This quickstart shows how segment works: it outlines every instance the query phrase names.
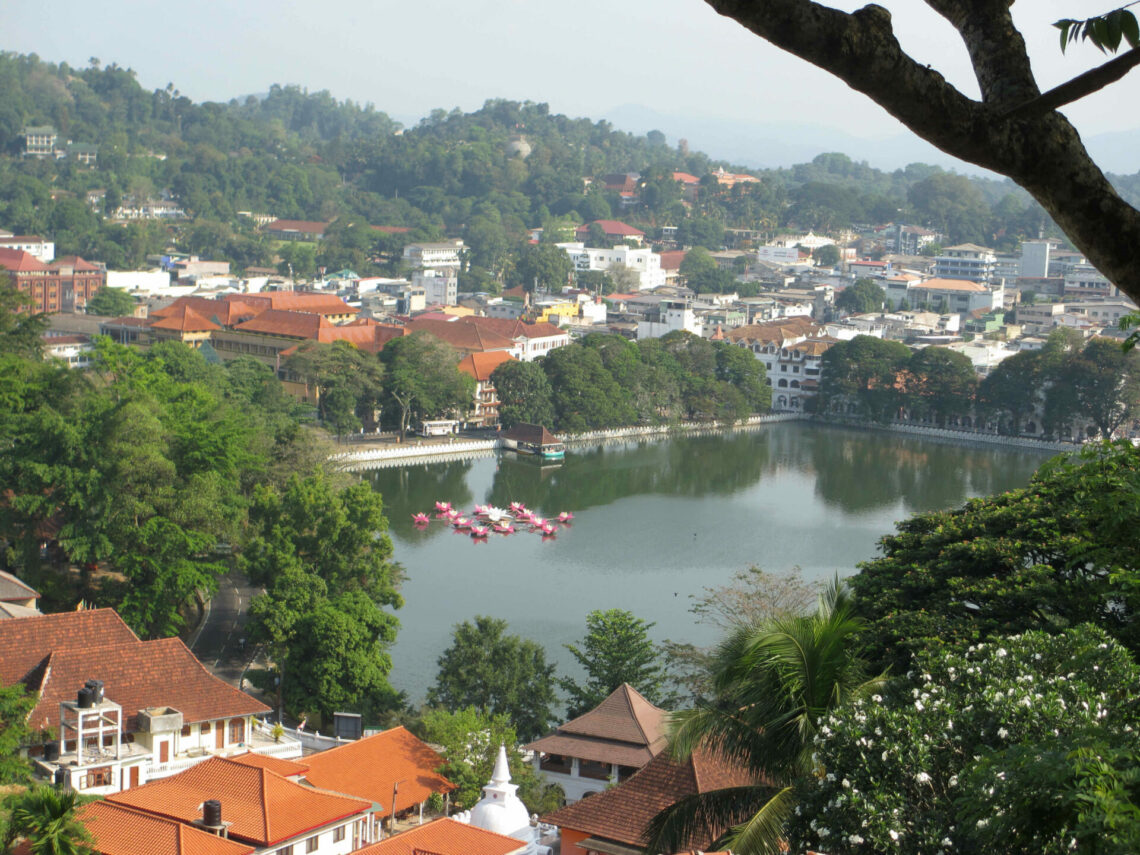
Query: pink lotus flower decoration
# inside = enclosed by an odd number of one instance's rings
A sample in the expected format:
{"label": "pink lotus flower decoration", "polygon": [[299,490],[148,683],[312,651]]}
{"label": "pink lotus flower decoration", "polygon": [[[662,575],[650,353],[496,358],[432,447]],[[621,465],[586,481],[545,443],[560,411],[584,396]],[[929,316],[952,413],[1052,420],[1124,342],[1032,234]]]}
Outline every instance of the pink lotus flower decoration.
{"label": "pink lotus flower decoration", "polygon": [[557,520],[562,523],[570,522],[573,518],[573,514],[567,511],[563,511],[558,514]]}
{"label": "pink lotus flower decoration", "polygon": [[417,513],[413,515],[413,521],[415,526],[425,526],[430,523],[430,519],[426,513]]}
{"label": "pink lotus flower decoration", "polygon": [[436,501],[435,506],[436,510],[445,513],[452,510],[451,502],[446,502]]}

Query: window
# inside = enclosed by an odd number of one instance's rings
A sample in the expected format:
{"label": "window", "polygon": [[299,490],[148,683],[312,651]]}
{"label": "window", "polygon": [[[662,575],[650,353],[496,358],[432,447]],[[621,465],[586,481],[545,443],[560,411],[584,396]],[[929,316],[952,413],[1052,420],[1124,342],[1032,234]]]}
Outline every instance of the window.
{"label": "window", "polygon": [[319,847],[319,836],[314,836],[306,839],[306,853],[312,853],[317,851]]}
{"label": "window", "polygon": [[333,838],[334,842],[340,842],[344,840],[346,835],[346,829],[343,825],[333,830]]}
{"label": "window", "polygon": [[189,737],[191,734],[191,724],[185,724],[181,730],[181,736],[185,737]]}
{"label": "window", "polygon": [[276,855],[292,855],[293,847],[292,845],[287,845],[289,846],[282,847],[276,850]]}
{"label": "window", "polygon": [[109,767],[101,767],[103,768],[92,769],[82,778],[81,789],[108,786],[112,784],[112,769]]}
{"label": "window", "polygon": [[210,722],[203,722],[200,727],[200,731],[202,734],[206,734],[210,732],[211,728]]}

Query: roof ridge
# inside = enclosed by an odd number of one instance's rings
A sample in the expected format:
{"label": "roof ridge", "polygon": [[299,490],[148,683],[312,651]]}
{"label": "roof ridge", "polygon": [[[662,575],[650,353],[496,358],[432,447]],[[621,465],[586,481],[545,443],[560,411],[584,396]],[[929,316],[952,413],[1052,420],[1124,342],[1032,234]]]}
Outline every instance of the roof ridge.
{"label": "roof ridge", "polygon": [[634,687],[627,682],[623,682],[620,688],[625,689],[624,696],[626,703],[629,708],[630,715],[633,720],[635,725],[648,746],[651,741],[648,734],[643,726],[637,711],[633,705],[633,698],[631,693],[635,694],[648,702]]}
{"label": "roof ridge", "polygon": [[275,841],[270,832],[270,822],[267,791],[268,787],[268,769],[264,767],[252,767],[260,770],[261,796],[261,804],[266,842]]}

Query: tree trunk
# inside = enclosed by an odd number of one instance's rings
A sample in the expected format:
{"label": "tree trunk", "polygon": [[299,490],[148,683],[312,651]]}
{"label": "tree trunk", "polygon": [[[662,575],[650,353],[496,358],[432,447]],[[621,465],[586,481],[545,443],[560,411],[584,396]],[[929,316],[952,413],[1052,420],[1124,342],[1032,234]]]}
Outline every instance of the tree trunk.
{"label": "tree trunk", "polygon": [[[709,5],[777,46],[833,74],[880,105],[918,135],[949,154],[1011,178],[1030,193],[1053,218],[1089,262],[1132,299],[1140,303],[1140,266],[1135,263],[1140,241],[1140,213],[1121,198],[1089,156],[1075,128],[1052,105],[1058,98],[1040,97],[1022,37],[1012,24],[1009,0],[926,0],[929,5],[954,25],[968,48],[982,94],[982,101],[970,100],[947,82],[940,73],[906,55],[892,32],[890,12],[873,4],[849,14],[806,0],[706,0]],[[1096,80],[1077,88],[1077,97],[1095,90]]]}

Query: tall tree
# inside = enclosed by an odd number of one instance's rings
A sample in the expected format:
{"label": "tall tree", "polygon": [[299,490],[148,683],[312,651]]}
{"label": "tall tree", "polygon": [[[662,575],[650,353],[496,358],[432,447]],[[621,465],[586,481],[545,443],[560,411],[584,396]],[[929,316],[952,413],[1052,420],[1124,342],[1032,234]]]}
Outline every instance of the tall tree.
{"label": "tall tree", "polygon": [[491,379],[500,401],[500,419],[503,426],[508,428],[520,422],[550,426],[554,422],[553,392],[546,374],[539,363],[512,360],[503,363],[494,370]]}
{"label": "tall tree", "polygon": [[439,657],[436,682],[428,691],[427,702],[454,711],[470,706],[487,713],[506,715],[521,739],[530,741],[546,732],[554,718],[553,705],[557,702],[554,687],[554,665],[547,663],[544,649],[538,643],[507,634],[507,621],[478,615],[473,623],[465,621],[455,627],[451,646]]}
{"label": "tall tree", "polygon": [[863,624],[849,595],[835,582],[830,586],[812,615],[773,619],[734,630],[718,647],[711,668],[715,700],[677,715],[670,732],[670,752],[684,760],[698,747],[751,770],[758,782],[752,786],[715,789],[684,798],[662,811],[650,824],[647,851],[674,852],[682,849],[685,841],[696,834],[713,837],[726,827],[732,828],[718,842],[735,852],[752,855],[785,851],[784,828],[797,803],[797,780],[812,768],[813,738],[825,728],[823,717],[846,701],[870,695],[882,682],[882,677],[869,679],[854,644]]}
{"label": "tall tree", "polygon": [[517,280],[527,292],[533,291],[537,288],[546,291],[559,292],[568,283],[573,270],[573,263],[567,253],[556,245],[547,243],[526,246],[519,255],[515,271]]}
{"label": "tall tree", "polygon": [[35,705],[35,698],[29,695],[22,684],[17,683],[10,686],[0,686],[0,785],[26,782],[31,776],[31,765],[21,752],[28,739],[27,719]]}
{"label": "tall tree", "polygon": [[868,278],[860,278],[841,292],[835,301],[836,308],[851,314],[857,314],[873,312],[882,310],[886,299],[884,290]]}
{"label": "tall tree", "polygon": [[706,0],[717,12],[732,18],[771,43],[831,73],[869,97],[918,135],[947,153],[1009,177],[1028,190],[1100,271],[1135,300],[1140,300],[1140,271],[1134,263],[1134,247],[1140,244],[1140,212],[1125,202],[1090,158],[1077,132],[1059,108],[1111,83],[1140,62],[1140,50],[1134,48],[1099,68],[1042,94],[1031,67],[1024,39],[1012,20],[1011,3],[976,3],[969,0],[926,0],[929,5],[958,31],[970,56],[982,99],[966,97],[933,67],[906,54],[893,29],[889,10],[874,4],[849,13],[808,0],[776,0],[757,4],[748,0]]}
{"label": "tall tree", "polygon": [[568,695],[568,717],[576,717],[594,708],[623,683],[628,683],[652,703],[660,706],[669,702],[665,692],[666,675],[659,649],[648,633],[656,623],[648,623],[624,609],[593,610],[586,616],[586,634],[580,642],[564,645],[585,672],[587,678],[582,683],[570,678],[559,679],[559,685]]}
{"label": "tall tree", "polygon": [[954,415],[968,415],[972,410],[977,383],[977,376],[969,357],[947,348],[928,347],[916,352],[907,363],[905,382],[908,402],[913,414],[933,417],[937,424],[944,425],[948,417]]}
{"label": "tall tree", "polygon": [[838,405],[845,407],[854,404],[865,415],[882,423],[892,417],[902,402],[903,386],[901,376],[911,356],[911,351],[902,343],[861,335],[835,345],[824,354],[819,398],[825,410]]}
{"label": "tall tree", "polygon": [[458,370],[459,354],[445,343],[425,333],[419,332],[389,341],[379,355],[385,367],[385,395],[399,415],[398,424],[401,437],[405,434],[412,420],[431,419],[466,412],[472,405],[475,383],[474,379]]}
{"label": "tall tree", "polygon": [[134,313],[137,303],[123,288],[103,287],[96,292],[88,301],[85,307],[85,311],[90,314],[114,317],[130,316]]}

